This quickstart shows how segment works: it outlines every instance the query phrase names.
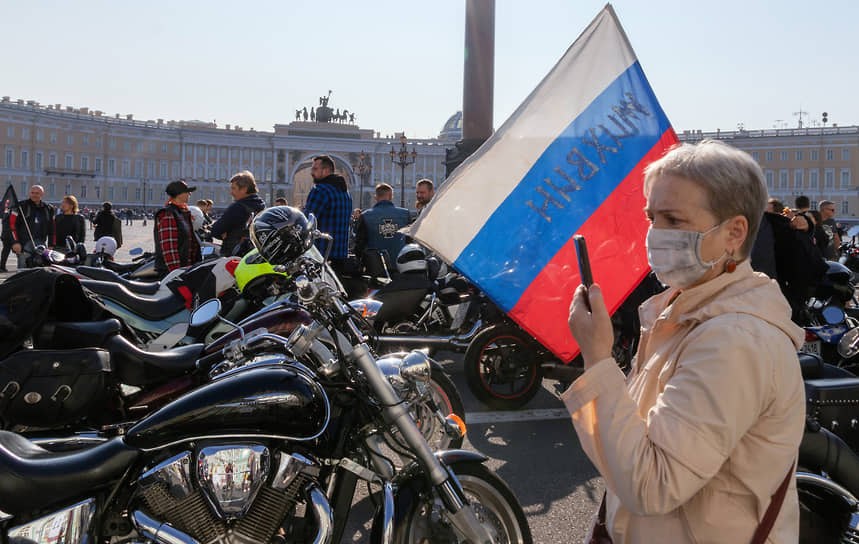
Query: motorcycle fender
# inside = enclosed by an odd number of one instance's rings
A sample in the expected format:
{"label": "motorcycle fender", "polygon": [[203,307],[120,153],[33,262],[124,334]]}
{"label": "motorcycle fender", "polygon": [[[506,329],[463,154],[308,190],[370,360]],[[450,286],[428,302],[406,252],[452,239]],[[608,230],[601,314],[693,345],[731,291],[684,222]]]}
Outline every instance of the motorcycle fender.
{"label": "motorcycle fender", "polygon": [[[403,470],[395,480],[393,496],[394,509],[393,518],[393,528],[394,532],[405,522],[414,503],[420,498],[420,494],[426,489],[428,482],[423,472],[416,463],[412,463]],[[488,457],[480,453],[467,450],[455,449],[434,452],[435,456],[446,466],[452,468],[458,463],[465,462],[475,462],[482,463],[487,461]],[[380,507],[374,516],[370,540],[371,544],[387,544],[383,538],[385,532],[383,514]]]}

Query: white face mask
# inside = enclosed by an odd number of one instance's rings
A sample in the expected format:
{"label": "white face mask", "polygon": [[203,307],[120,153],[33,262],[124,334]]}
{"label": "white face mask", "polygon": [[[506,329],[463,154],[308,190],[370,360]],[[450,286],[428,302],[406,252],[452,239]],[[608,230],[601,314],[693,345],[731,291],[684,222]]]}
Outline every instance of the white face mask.
{"label": "white face mask", "polygon": [[650,228],[647,235],[646,240],[648,263],[661,282],[671,287],[682,289],[695,283],[728,253],[711,262],[703,260],[701,253],[703,237],[722,226],[723,222],[704,232],[668,229]]}

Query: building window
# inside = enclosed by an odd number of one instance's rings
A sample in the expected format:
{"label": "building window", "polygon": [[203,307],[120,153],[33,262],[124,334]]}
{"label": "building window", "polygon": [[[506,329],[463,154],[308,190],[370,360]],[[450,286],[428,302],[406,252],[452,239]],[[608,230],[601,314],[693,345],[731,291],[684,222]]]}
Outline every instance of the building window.
{"label": "building window", "polygon": [[82,136],[82,145],[86,147],[90,146],[89,145],[89,135],[85,134],[83,135]]}
{"label": "building window", "polygon": [[787,161],[788,159],[788,152],[786,151],[781,151],[780,154],[780,160],[783,161]]}
{"label": "building window", "polygon": [[56,190],[55,183],[52,181],[50,184],[49,189],[49,193],[51,197],[55,197],[56,195]]}
{"label": "building window", "polygon": [[122,199],[123,201],[127,201],[128,199],[127,190],[127,186],[123,186],[122,189]]}
{"label": "building window", "polygon": [[756,161],[760,160],[759,159],[759,153],[756,151],[752,151],[751,154],[752,158]]}
{"label": "building window", "polygon": [[772,189],[774,186],[774,171],[772,170],[766,170],[765,173],[766,182],[768,189]]}
{"label": "building window", "polygon": [[850,159],[850,149],[848,148],[842,148],[841,153],[841,160],[844,161],[849,161]]}
{"label": "building window", "polygon": [[14,137],[15,129],[14,131],[14,126],[7,126],[7,138],[9,139],[13,139]]}
{"label": "building window", "polygon": [[49,156],[49,168],[56,168],[57,166],[57,156],[55,152],[51,152]]}
{"label": "building window", "polygon": [[216,177],[216,168],[215,166],[210,164],[208,167],[208,178],[206,179],[215,179]]}
{"label": "building window", "polygon": [[826,152],[826,160],[829,161],[834,160],[834,149],[827,149]]}
{"label": "building window", "polygon": [[98,149],[102,149],[103,147],[103,137],[101,136],[96,136],[96,148]]}
{"label": "building window", "polygon": [[115,159],[108,159],[108,169],[107,174],[111,176],[114,176],[116,171],[115,167],[115,163],[116,163]]}
{"label": "building window", "polygon": [[21,136],[22,140],[30,141],[30,128],[28,127],[22,127],[21,132]]}
{"label": "building window", "polygon": [[131,175],[130,169],[131,169],[130,163],[130,159],[123,159],[122,162],[121,173],[122,171],[122,177],[130,177]]}
{"label": "building window", "polygon": [[7,147],[5,155],[5,168],[14,168],[14,147]]}
{"label": "building window", "polygon": [[123,143],[123,150],[126,152],[130,152],[131,150],[131,141],[129,140],[125,140]]}
{"label": "building window", "polygon": [[135,168],[134,175],[137,177],[143,177],[143,160],[138,158],[135,162]]}
{"label": "building window", "polygon": [[795,153],[795,160],[798,161],[803,161],[803,154],[804,154],[802,150],[797,150]]}
{"label": "building window", "polygon": [[780,175],[779,180],[779,189],[787,189],[789,186],[789,171],[785,169],[781,169],[779,173]]}
{"label": "building window", "polygon": [[810,153],[810,160],[813,161],[818,161],[819,159],[819,151],[817,150],[811,150]]}
{"label": "building window", "polygon": [[142,188],[138,187],[136,188],[135,189],[135,200],[137,201],[141,201],[141,189]]}
{"label": "building window", "polygon": [[136,145],[136,152],[139,153],[143,153],[144,151],[144,146],[143,142],[137,142]]}
{"label": "building window", "polygon": [[154,142],[149,142],[149,153],[155,153],[156,147]]}
{"label": "building window", "polygon": [[155,161],[151,159],[147,161],[147,177],[152,178],[156,177],[155,176]]}
{"label": "building window", "polygon": [[809,171],[809,189],[817,189],[819,181],[819,170],[814,169]]}
{"label": "building window", "polygon": [[41,143],[44,141],[44,136],[43,129],[37,129],[36,132],[36,142]]}
{"label": "building window", "polygon": [[113,200],[115,199],[115,193],[113,185],[108,188],[108,199],[112,201]]}
{"label": "building window", "polygon": [[824,189],[830,189],[834,188],[834,169],[830,168],[826,168],[824,175]]}
{"label": "building window", "polygon": [[166,143],[162,143],[161,146],[161,153],[164,154],[168,153],[168,144]]}
{"label": "building window", "polygon": [[175,179],[177,179],[181,177],[181,166],[179,161],[172,161],[171,166],[171,177]]}
{"label": "building window", "polygon": [[49,143],[55,145],[57,142],[57,136],[55,132],[50,132],[49,135]]}
{"label": "building window", "polygon": [[29,164],[29,156],[28,151],[22,149],[21,154],[21,159],[19,167],[22,169],[24,169],[28,168]]}
{"label": "building window", "polygon": [[68,146],[73,146],[74,144],[74,136],[71,134],[67,134],[67,136],[66,141]]}
{"label": "building window", "polygon": [[168,175],[168,161],[166,160],[161,160],[159,164],[159,177],[162,179],[167,179]]}
{"label": "building window", "polygon": [[181,147],[179,144],[175,144],[173,147],[173,152],[175,156],[180,156],[181,154]]}
{"label": "building window", "polygon": [[841,206],[841,211],[842,215],[846,215],[845,216],[849,214],[849,205],[847,200],[846,199],[842,201]]}
{"label": "building window", "polygon": [[773,161],[773,152],[771,151],[767,151],[766,154],[766,161],[770,162]]}
{"label": "building window", "polygon": [[69,153],[65,154],[65,169],[69,170],[73,169],[73,154]]}
{"label": "building window", "polygon": [[36,170],[41,170],[43,167],[43,153],[37,151],[35,154],[35,163],[34,165]]}
{"label": "building window", "polygon": [[842,168],[840,171],[840,186],[843,190],[843,188],[849,188],[850,185],[851,171],[849,168]]}
{"label": "building window", "polygon": [[86,184],[83,184],[81,187],[81,199],[86,198],[87,194],[87,188]]}
{"label": "building window", "polygon": [[116,150],[116,138],[114,137],[110,137],[109,140],[109,150]]}
{"label": "building window", "polygon": [[81,170],[86,171],[90,170],[89,169],[89,159],[88,155],[82,155],[80,159],[81,165]]}
{"label": "building window", "polygon": [[101,158],[96,157],[94,161],[94,170],[97,174],[102,172],[102,158]]}
{"label": "building window", "polygon": [[803,187],[804,179],[804,169],[794,169],[794,188],[800,189]]}

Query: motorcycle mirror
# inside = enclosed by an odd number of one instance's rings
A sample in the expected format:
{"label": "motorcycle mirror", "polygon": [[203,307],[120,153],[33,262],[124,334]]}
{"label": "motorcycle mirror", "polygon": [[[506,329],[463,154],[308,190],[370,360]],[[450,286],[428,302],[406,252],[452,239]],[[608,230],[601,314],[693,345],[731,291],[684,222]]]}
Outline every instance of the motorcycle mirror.
{"label": "motorcycle mirror", "polygon": [[837,346],[837,351],[840,357],[846,360],[851,358],[859,354],[859,328],[853,328],[843,335]]}
{"label": "motorcycle mirror", "polygon": [[822,314],[823,318],[827,324],[831,325],[835,325],[839,324],[843,322],[845,317],[844,311],[835,306],[828,306],[822,310]]}
{"label": "motorcycle mirror", "polygon": [[220,300],[215,298],[205,302],[192,312],[189,323],[191,327],[202,327],[208,325],[218,318],[221,308]]}
{"label": "motorcycle mirror", "polygon": [[143,252],[142,248],[138,247],[131,249],[129,252],[130,255],[133,256],[141,255]]}

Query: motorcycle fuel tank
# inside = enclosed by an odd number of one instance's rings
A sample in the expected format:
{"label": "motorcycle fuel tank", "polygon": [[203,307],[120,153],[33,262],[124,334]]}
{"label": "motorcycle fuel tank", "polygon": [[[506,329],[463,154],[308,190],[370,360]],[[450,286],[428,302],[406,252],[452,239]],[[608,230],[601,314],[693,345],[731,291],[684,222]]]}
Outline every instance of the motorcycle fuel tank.
{"label": "motorcycle fuel tank", "polygon": [[246,369],[223,377],[201,387],[164,406],[138,423],[128,431],[125,440],[128,445],[142,449],[155,449],[194,439],[221,437],[245,437],[276,438],[303,441],[315,439],[326,429],[329,420],[330,405],[323,389],[307,375],[282,364],[283,359],[272,359],[273,365]]}
{"label": "motorcycle fuel tank", "polygon": [[[296,327],[302,324],[306,325],[312,322],[312,317],[307,311],[295,305],[286,304],[269,311],[261,310],[257,316],[245,319],[239,324],[246,333],[258,329],[263,328],[272,334],[288,337]],[[206,347],[206,354],[214,353],[221,350],[230,342],[241,337],[239,330],[235,329],[222,336]]]}

